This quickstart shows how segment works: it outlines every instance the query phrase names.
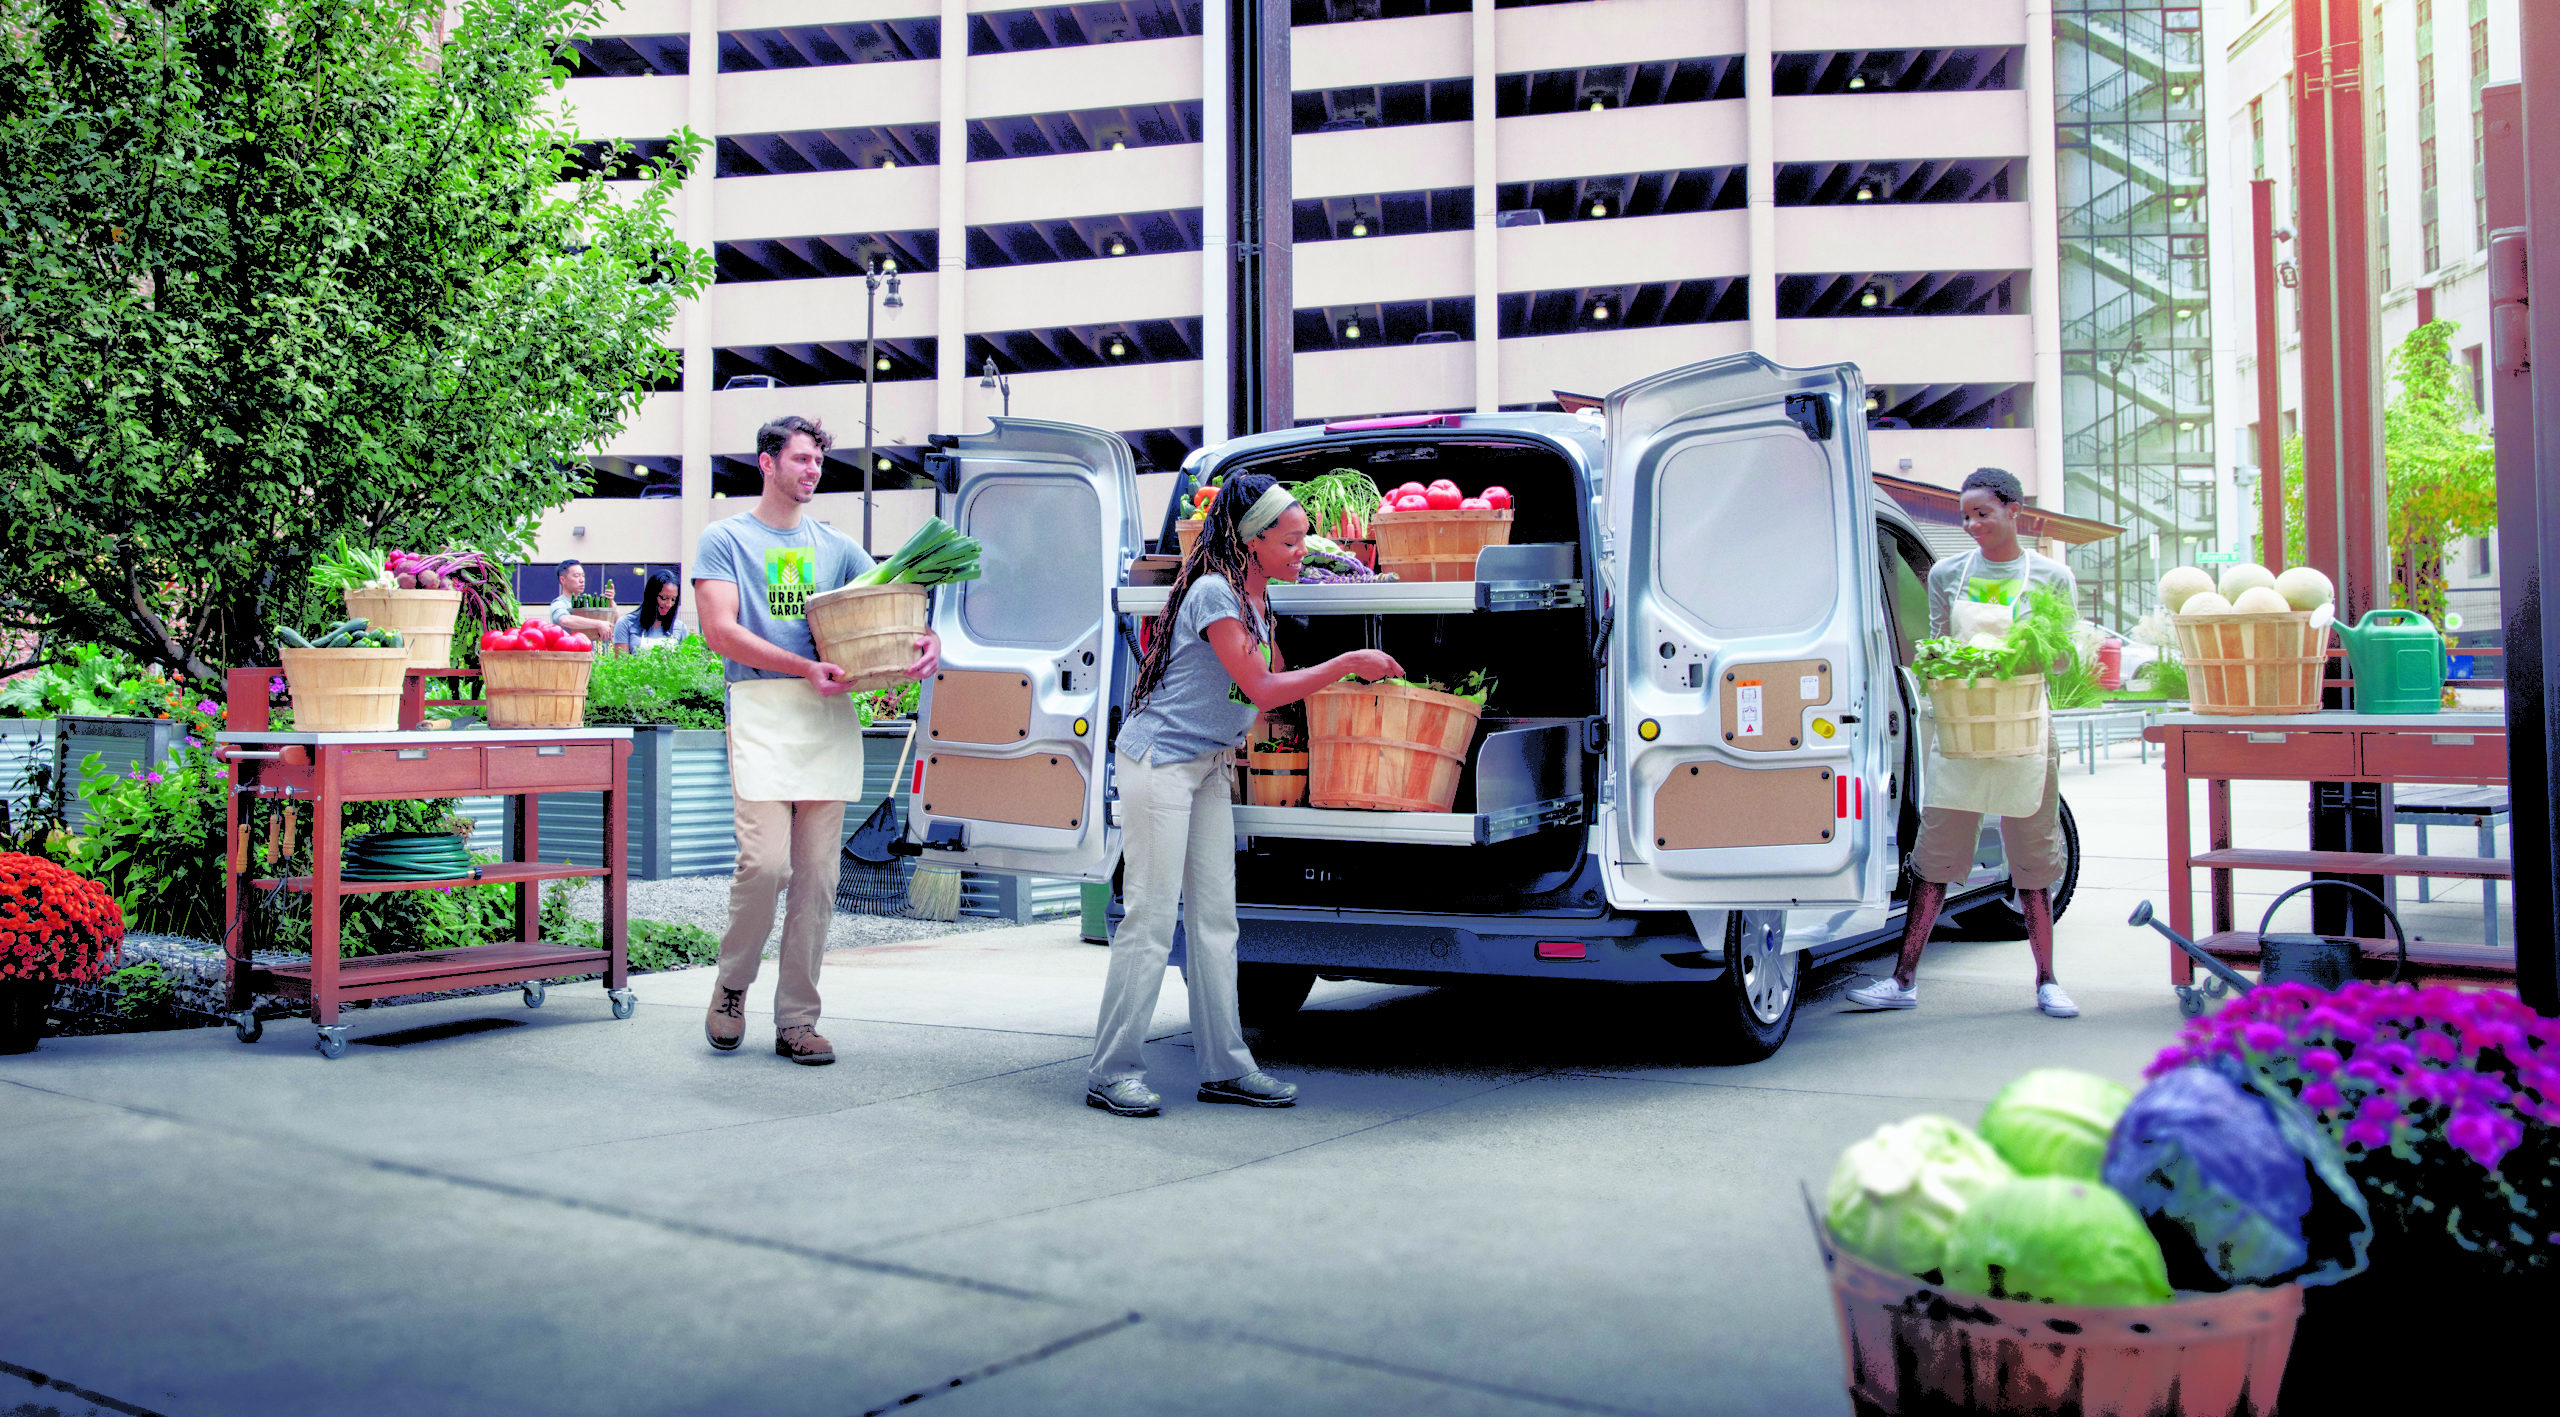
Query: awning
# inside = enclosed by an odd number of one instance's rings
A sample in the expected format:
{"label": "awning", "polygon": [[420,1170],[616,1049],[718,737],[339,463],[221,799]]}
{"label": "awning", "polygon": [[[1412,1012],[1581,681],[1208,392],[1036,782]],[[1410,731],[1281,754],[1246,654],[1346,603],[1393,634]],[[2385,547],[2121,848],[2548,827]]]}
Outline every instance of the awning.
{"label": "awning", "polygon": [[[1960,494],[1957,490],[1878,473],[1873,476],[1874,484],[1895,499],[1916,522],[1961,526]],[[2072,545],[2084,545],[2111,539],[2122,534],[2127,528],[2035,507],[2020,509],[2020,533],[2030,538],[2056,540]]]}

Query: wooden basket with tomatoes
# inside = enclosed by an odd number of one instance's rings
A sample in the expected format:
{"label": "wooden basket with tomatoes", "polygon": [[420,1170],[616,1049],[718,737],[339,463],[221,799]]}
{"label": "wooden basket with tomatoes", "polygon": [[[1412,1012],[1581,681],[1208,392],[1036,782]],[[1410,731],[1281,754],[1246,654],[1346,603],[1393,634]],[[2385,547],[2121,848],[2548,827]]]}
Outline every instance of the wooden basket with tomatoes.
{"label": "wooden basket with tomatoes", "polygon": [[1183,502],[1182,515],[1176,524],[1179,557],[1188,559],[1204,527],[1207,514],[1221,489],[1214,483],[1204,485],[1187,494]]}
{"label": "wooden basket with tomatoes", "polygon": [[487,722],[492,729],[571,728],[583,726],[585,701],[594,662],[595,646],[586,635],[537,621],[512,630],[486,632],[479,643]]}
{"label": "wooden basket with tomatoes", "polygon": [[1377,546],[1377,570],[1407,581],[1474,581],[1478,553],[1488,546],[1509,544],[1513,515],[1511,495],[1502,487],[1491,485],[1475,496],[1466,495],[1453,480],[1440,479],[1427,486],[1410,481],[1387,494],[1386,504],[1369,525]]}

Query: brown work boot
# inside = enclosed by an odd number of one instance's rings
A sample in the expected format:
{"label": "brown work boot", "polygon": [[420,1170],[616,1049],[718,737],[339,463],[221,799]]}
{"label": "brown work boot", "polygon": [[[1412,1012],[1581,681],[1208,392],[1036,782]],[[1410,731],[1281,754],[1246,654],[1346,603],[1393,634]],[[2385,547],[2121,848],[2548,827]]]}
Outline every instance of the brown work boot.
{"label": "brown work boot", "polygon": [[735,1051],[740,1045],[744,1032],[744,990],[715,986],[715,994],[706,1016],[705,1032],[708,1043],[716,1050],[724,1052]]}
{"label": "brown work boot", "polygon": [[779,1029],[775,1044],[775,1053],[800,1064],[814,1066],[830,1064],[836,1060],[830,1043],[809,1025],[796,1025]]}

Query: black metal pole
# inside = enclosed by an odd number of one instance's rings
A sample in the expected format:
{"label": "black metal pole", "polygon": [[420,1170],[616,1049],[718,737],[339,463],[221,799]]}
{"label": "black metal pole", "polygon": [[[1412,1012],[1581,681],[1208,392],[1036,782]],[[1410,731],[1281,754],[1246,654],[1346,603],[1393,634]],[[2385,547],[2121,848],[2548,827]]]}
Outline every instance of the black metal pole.
{"label": "black metal pole", "polygon": [[872,553],[872,517],[875,462],[874,399],[877,365],[875,334],[879,276],[875,260],[866,272],[866,330],[864,346],[864,397],[862,481],[862,499],[863,517],[861,543],[866,554]]}

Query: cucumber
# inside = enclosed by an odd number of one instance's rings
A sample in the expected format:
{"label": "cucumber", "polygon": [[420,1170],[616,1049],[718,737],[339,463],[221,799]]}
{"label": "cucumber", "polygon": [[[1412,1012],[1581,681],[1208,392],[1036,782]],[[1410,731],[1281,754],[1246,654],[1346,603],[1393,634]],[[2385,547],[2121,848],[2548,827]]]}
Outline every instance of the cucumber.
{"label": "cucumber", "polygon": [[288,627],[278,626],[275,631],[279,643],[286,647],[309,649],[315,647],[298,632]]}

